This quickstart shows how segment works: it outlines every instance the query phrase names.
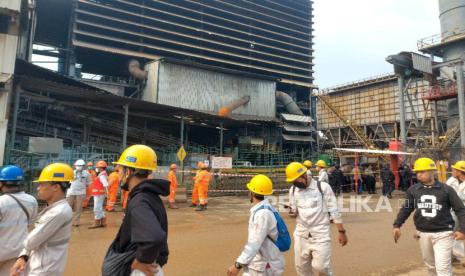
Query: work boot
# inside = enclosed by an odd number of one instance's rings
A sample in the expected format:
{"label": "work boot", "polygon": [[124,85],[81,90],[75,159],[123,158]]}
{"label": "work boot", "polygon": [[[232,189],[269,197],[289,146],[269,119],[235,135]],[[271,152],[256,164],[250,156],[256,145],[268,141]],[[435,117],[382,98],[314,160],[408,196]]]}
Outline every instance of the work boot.
{"label": "work boot", "polygon": [[190,207],[197,207],[197,204],[193,203],[190,205],[188,206]]}
{"label": "work boot", "polygon": [[106,217],[105,217],[101,219],[101,227],[106,227],[107,226],[106,221]]}
{"label": "work boot", "polygon": [[90,229],[94,229],[103,227],[102,224],[102,219],[99,219],[94,221],[94,225],[87,228]]}
{"label": "work boot", "polygon": [[205,210],[207,210],[208,204],[205,204],[204,207]]}
{"label": "work boot", "polygon": [[168,208],[173,209],[178,209],[180,208],[173,203],[171,201],[168,206]]}
{"label": "work boot", "polygon": [[198,208],[194,211],[206,211],[206,209],[205,205],[200,205],[199,208]]}

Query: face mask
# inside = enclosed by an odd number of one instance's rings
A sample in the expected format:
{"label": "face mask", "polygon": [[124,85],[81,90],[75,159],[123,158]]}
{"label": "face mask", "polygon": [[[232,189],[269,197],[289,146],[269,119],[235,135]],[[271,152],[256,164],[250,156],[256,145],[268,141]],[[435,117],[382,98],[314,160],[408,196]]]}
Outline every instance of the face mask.
{"label": "face mask", "polygon": [[304,189],[308,187],[303,183],[295,183],[294,186],[300,189]]}
{"label": "face mask", "polygon": [[125,179],[121,180],[121,184],[120,186],[122,190],[129,191],[129,182],[132,176],[130,175],[131,176],[126,175],[127,173],[127,171],[124,171],[125,177]]}
{"label": "face mask", "polygon": [[83,166],[76,166],[76,171],[81,172],[83,170]]}
{"label": "face mask", "polygon": [[250,197],[249,201],[250,199],[250,203],[253,203],[253,194],[251,193],[249,193]]}
{"label": "face mask", "polygon": [[96,173],[99,173],[101,171],[99,170],[101,169],[97,168],[95,169]]}

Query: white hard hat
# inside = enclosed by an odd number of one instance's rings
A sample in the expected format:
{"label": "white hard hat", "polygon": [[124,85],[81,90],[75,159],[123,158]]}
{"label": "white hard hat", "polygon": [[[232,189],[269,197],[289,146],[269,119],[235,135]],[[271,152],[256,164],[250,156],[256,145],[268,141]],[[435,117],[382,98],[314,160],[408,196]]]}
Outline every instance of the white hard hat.
{"label": "white hard hat", "polygon": [[85,166],[86,164],[84,160],[80,159],[76,161],[75,160],[74,166]]}

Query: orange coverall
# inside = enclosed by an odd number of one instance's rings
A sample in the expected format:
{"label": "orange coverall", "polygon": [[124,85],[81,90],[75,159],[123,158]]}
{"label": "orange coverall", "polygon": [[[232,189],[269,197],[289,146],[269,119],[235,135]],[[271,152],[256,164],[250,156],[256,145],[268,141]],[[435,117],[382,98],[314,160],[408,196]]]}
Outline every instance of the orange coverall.
{"label": "orange coverall", "polygon": [[[86,192],[86,196],[83,201],[83,208],[86,208],[88,205],[89,201],[92,196],[92,185],[89,185],[87,188]],[[88,172],[91,176],[91,182],[92,184],[95,180],[97,176],[95,170],[88,170]]]}
{"label": "orange coverall", "polygon": [[170,192],[169,197],[168,199],[170,203],[174,203],[175,201],[176,191],[178,183],[177,180],[176,173],[172,170],[170,170],[168,174],[168,181],[170,181]]}
{"label": "orange coverall", "polygon": [[109,211],[113,211],[117,200],[117,197],[119,185],[119,176],[117,172],[113,172],[109,175],[108,180],[109,184],[108,191],[108,197],[106,206],[106,210]]}
{"label": "orange coverall", "polygon": [[197,170],[194,177],[193,178],[194,183],[192,191],[192,204],[198,205],[199,201],[198,187],[197,180],[198,176],[201,170]]}
{"label": "orange coverall", "polygon": [[209,185],[211,178],[211,174],[206,170],[201,170],[196,178],[194,188],[196,184],[197,186],[198,194],[200,205],[204,205],[208,204],[208,191]]}

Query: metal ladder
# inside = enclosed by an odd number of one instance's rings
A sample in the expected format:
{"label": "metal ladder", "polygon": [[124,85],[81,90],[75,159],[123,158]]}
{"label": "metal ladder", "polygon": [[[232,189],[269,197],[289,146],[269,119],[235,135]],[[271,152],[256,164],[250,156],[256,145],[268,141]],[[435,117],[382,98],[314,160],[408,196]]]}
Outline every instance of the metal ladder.
{"label": "metal ladder", "polygon": [[454,127],[448,129],[446,133],[444,134],[445,138],[446,139],[442,140],[438,147],[441,150],[445,150],[446,148],[451,147],[460,136],[460,126],[458,121],[454,126]]}

